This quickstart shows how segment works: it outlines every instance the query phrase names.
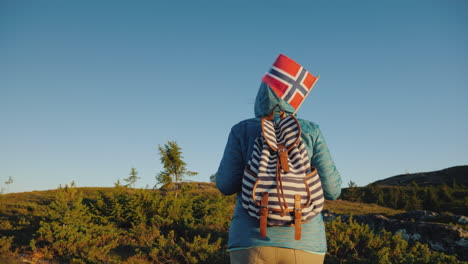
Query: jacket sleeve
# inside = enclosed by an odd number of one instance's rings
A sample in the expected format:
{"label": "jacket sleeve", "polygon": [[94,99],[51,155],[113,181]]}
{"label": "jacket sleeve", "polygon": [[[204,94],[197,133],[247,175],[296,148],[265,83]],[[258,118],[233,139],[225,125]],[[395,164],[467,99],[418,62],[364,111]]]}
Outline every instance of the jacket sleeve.
{"label": "jacket sleeve", "polygon": [[314,141],[313,148],[312,165],[317,168],[322,184],[325,199],[330,200],[336,200],[341,193],[341,186],[342,182],[341,177],[335,166],[330,154],[328,147],[325,141],[319,128],[317,126],[317,136]]}
{"label": "jacket sleeve", "polygon": [[220,165],[216,174],[216,185],[219,190],[225,195],[230,195],[239,192],[241,189],[242,179],[244,164],[240,141],[238,136],[235,132],[235,126],[231,130]]}

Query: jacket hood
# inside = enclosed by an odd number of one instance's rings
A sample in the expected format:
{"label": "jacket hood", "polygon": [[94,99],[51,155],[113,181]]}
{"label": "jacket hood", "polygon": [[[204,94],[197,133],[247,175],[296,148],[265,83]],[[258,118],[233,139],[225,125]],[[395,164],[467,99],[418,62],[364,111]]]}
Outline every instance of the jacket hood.
{"label": "jacket hood", "polygon": [[272,109],[278,104],[287,114],[292,114],[295,110],[291,105],[284,100],[278,97],[273,91],[266,83],[262,82],[259,89],[256,97],[254,109],[256,117],[262,117],[267,115],[271,113]]}

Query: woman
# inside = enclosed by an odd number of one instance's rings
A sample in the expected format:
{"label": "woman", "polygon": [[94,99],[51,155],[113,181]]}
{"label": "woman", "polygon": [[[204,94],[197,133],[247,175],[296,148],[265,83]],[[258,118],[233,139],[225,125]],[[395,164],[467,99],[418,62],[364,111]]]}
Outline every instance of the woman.
{"label": "woman", "polygon": [[[216,177],[217,188],[226,195],[238,194],[235,209],[230,228],[229,235],[228,248],[230,253],[231,263],[272,263],[323,263],[327,248],[324,224],[321,213],[302,225],[302,236],[300,240],[294,240],[295,227],[274,226],[268,227],[268,235],[264,237],[260,236],[259,223],[258,219],[251,217],[242,206],[241,191],[243,171],[252,153],[254,141],[261,133],[260,119],[270,114],[277,104],[288,114],[292,114],[301,105],[278,92],[281,87],[275,87],[276,83],[267,77],[272,74],[267,74],[263,79],[255,101],[255,118],[248,119],[240,122],[232,127],[224,153]],[[332,160],[326,143],[317,124],[298,118],[302,131],[301,138],[305,145],[312,164],[317,170],[319,174],[325,199],[330,200],[337,199],[341,191],[341,178]],[[276,71],[284,65],[286,69],[296,68],[300,70],[296,73],[299,78],[302,67],[284,55],[280,55],[276,61],[271,72]]]}

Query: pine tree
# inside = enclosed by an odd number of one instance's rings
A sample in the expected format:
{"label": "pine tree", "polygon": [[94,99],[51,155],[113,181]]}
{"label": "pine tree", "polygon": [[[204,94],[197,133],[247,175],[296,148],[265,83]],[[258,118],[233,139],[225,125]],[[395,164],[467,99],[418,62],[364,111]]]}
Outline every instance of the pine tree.
{"label": "pine tree", "polygon": [[210,182],[215,183],[216,181],[216,174],[212,174],[210,177]]}
{"label": "pine tree", "polygon": [[417,194],[417,192],[413,190],[408,198],[408,200],[407,204],[406,204],[404,209],[407,210],[416,210],[421,209],[422,202],[421,201],[418,197]]}
{"label": "pine tree", "polygon": [[138,174],[136,168],[131,168],[130,176],[129,177],[124,179],[127,183],[125,186],[128,187],[134,187],[135,184],[138,179],[140,179],[141,178],[137,176]]}
{"label": "pine tree", "polygon": [[387,201],[386,205],[393,208],[397,209],[399,204],[400,204],[400,191],[398,188],[392,187],[389,190],[388,198]]}
{"label": "pine tree", "polygon": [[113,248],[117,246],[118,234],[113,231],[113,227],[106,224],[97,223],[93,220],[98,218],[91,214],[88,208],[83,202],[83,195],[77,191],[73,182],[70,187],[66,186],[58,190],[56,196],[55,201],[48,206],[48,210],[44,220],[40,222],[40,227],[31,243],[32,250],[41,252],[46,258],[59,260],[67,263],[72,260],[81,260],[86,262],[96,263],[106,261],[108,252]]}
{"label": "pine tree", "polygon": [[345,198],[347,198],[347,200],[354,202],[362,202],[362,198],[363,194],[361,190],[360,191],[356,184],[356,183],[352,181],[351,180],[348,184],[347,195],[345,195]]}
{"label": "pine tree", "polygon": [[[10,186],[13,182],[13,179],[10,175],[8,179],[8,180],[4,182],[7,187],[6,189],[5,187],[7,194],[9,191],[9,184]],[[3,187],[2,190],[0,193],[3,193]]]}
{"label": "pine tree", "polygon": [[161,157],[160,158],[161,163],[163,164],[164,170],[159,173],[156,177],[157,182],[161,184],[166,185],[172,183],[178,183],[182,181],[185,176],[193,176],[199,173],[187,170],[186,164],[182,159],[182,153],[180,148],[175,141],[170,141],[162,146],[157,146]]}
{"label": "pine tree", "polygon": [[363,202],[368,203],[376,203],[378,204],[379,195],[383,196],[381,188],[378,185],[374,184],[370,184],[367,189],[365,189],[364,193]]}
{"label": "pine tree", "polygon": [[427,187],[425,191],[425,196],[423,202],[423,208],[427,210],[436,211],[440,211],[441,204],[439,198],[436,193],[435,189],[431,186],[432,187]]}
{"label": "pine tree", "polygon": [[9,185],[13,183],[13,179],[10,175],[7,181],[5,181],[5,184]]}
{"label": "pine tree", "polygon": [[384,206],[386,205],[384,194],[385,193],[381,190],[383,189],[378,188],[377,190],[378,190],[376,194],[377,195],[377,199],[376,203],[379,205]]}
{"label": "pine tree", "polygon": [[438,193],[438,195],[440,198],[442,200],[446,202],[452,202],[453,200],[452,191],[449,186],[448,187],[445,183],[444,185],[440,186]]}

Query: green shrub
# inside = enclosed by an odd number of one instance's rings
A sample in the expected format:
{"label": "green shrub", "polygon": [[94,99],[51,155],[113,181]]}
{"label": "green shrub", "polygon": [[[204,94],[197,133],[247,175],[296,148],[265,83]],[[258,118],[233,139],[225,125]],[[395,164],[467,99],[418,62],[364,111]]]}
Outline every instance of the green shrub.
{"label": "green shrub", "polygon": [[184,256],[184,260],[188,263],[223,263],[223,254],[219,254],[218,251],[222,250],[222,241],[219,237],[215,242],[211,241],[211,235],[209,234],[205,237],[199,236],[195,236],[192,241],[185,241],[185,239],[181,238],[182,247],[186,253]]}
{"label": "green shrub", "polygon": [[431,251],[428,246],[418,242],[412,246],[408,242],[401,238],[401,234],[393,235],[389,232],[383,231],[377,235],[366,225],[357,223],[351,217],[348,224],[343,222],[338,218],[326,224],[328,247],[328,251],[326,257],[326,263],[333,263],[373,264],[387,264],[406,263],[417,264],[440,263],[450,264],[461,263],[454,256],[450,256],[442,253]]}
{"label": "green shrub", "polygon": [[[214,191],[197,189],[196,185],[186,190],[179,190],[178,197],[172,192],[133,189],[120,186],[114,188],[94,190],[89,189],[85,199],[74,185],[56,190],[53,202],[48,191],[48,202],[40,206],[42,213],[34,218],[30,215],[0,215],[0,235],[0,255],[15,254],[12,248],[25,252],[30,243],[33,252],[26,252],[30,255],[41,256],[62,263],[122,263],[126,264],[167,263],[229,263],[229,257],[226,246],[235,196],[225,197]],[[431,251],[428,246],[419,243],[410,244],[399,236],[386,232],[375,233],[366,225],[358,224],[351,219],[347,223],[339,219],[326,223],[328,246],[326,263],[460,263],[453,256]],[[360,214],[384,210],[377,206],[365,206],[344,201],[337,201],[333,211],[341,206],[341,213],[348,213],[352,210]],[[388,195],[391,188],[385,190],[374,186],[371,192],[361,198],[365,201],[375,196]],[[401,203],[400,199],[395,199],[401,191],[391,191],[396,203]],[[26,229],[35,236],[31,242],[31,236],[22,236]],[[0,263],[15,263],[5,259],[0,257]],[[424,188],[414,188],[418,192],[426,192]],[[454,192],[453,197],[459,197]],[[41,217],[40,224],[37,217]],[[390,214],[395,214],[394,209]]]}
{"label": "green shrub", "polygon": [[14,255],[13,254],[13,252],[11,252],[12,244],[12,240],[13,242],[14,237],[5,237],[1,236],[0,239],[0,256]]}
{"label": "green shrub", "polygon": [[358,187],[351,181],[349,187],[342,190],[341,199],[351,201],[361,201],[365,203],[376,203],[380,205],[397,209],[412,210],[417,210],[421,209],[439,212],[447,211],[456,214],[466,215],[467,212],[466,201],[468,201],[468,189],[463,185],[456,185],[450,186],[446,185],[436,186],[425,186],[421,187],[414,183],[408,186],[385,186],[371,185],[367,187]]}
{"label": "green shrub", "polygon": [[112,225],[104,225],[95,221],[93,216],[82,202],[83,198],[77,191],[72,183],[71,187],[60,188],[57,193],[56,200],[50,205],[49,210],[44,220],[40,222],[40,227],[36,234],[36,238],[31,241],[31,247],[40,253],[46,258],[77,263],[100,263],[108,259],[107,255],[110,250],[117,246],[118,235]]}

